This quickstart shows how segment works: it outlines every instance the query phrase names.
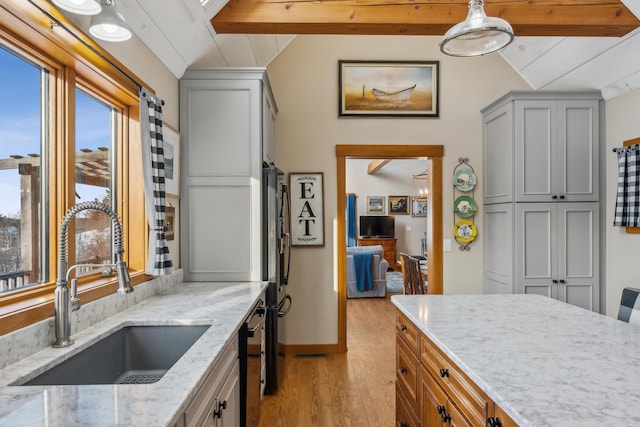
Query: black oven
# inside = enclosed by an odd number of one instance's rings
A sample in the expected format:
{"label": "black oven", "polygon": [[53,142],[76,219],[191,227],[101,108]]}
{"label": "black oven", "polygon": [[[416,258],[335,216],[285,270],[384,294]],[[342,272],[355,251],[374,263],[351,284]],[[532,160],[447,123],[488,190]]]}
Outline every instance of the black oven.
{"label": "black oven", "polygon": [[258,426],[260,414],[261,388],[264,383],[263,372],[264,348],[265,302],[261,299],[255,305],[241,327],[239,333],[240,390],[240,427]]}

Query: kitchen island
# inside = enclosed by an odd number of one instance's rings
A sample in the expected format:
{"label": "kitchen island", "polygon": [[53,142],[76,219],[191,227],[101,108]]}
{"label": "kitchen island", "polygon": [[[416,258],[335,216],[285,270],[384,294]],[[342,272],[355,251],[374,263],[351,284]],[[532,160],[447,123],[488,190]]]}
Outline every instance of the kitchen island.
{"label": "kitchen island", "polygon": [[[46,348],[0,371],[0,426],[182,426],[190,405],[197,397],[202,385],[211,383],[211,378],[207,378],[216,368],[224,349],[233,348],[237,352],[237,332],[245,317],[259,298],[264,296],[265,284],[258,282],[204,283],[180,283],[169,290],[138,303],[71,336],[76,344],[66,348]],[[61,358],[67,358],[123,325],[212,325],[157,383],[138,384],[59,386],[14,386],[10,384],[33,376]],[[136,296],[134,292],[119,298],[132,298]]]}
{"label": "kitchen island", "polygon": [[[398,310],[399,381],[408,383],[398,391],[402,405],[411,400],[411,393],[404,391],[416,384],[414,401],[418,406],[412,417],[429,420],[429,387],[443,389],[445,393],[436,395],[447,402],[436,402],[437,417],[449,417],[449,404],[452,411],[465,407],[472,409],[463,412],[461,425],[485,425],[470,420],[475,413],[483,413],[494,421],[498,413],[519,426],[640,426],[640,328],[617,320],[548,298],[536,295],[399,295],[391,297]],[[411,366],[407,371],[405,360],[415,360],[404,348],[417,349],[415,359],[418,363],[415,376],[421,379],[407,382],[404,377],[412,374]],[[417,344],[401,335],[411,331],[416,328]],[[451,370],[435,370],[443,360],[451,364]],[[460,381],[452,386],[445,382],[452,380]],[[455,401],[457,396],[464,401],[459,406]]]}

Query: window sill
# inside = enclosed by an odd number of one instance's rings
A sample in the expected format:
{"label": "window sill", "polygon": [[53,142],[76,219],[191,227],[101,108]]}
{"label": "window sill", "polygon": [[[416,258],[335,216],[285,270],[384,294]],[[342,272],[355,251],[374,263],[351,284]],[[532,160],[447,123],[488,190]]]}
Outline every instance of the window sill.
{"label": "window sill", "polygon": [[[0,307],[0,336],[9,333],[50,317],[54,317],[54,298],[55,284],[49,284],[30,292],[23,292],[21,298],[17,298]],[[116,276],[94,280],[79,284],[78,295],[82,303],[86,304],[117,292],[118,284]],[[153,276],[149,276],[142,272],[130,273],[132,286],[151,280]]]}

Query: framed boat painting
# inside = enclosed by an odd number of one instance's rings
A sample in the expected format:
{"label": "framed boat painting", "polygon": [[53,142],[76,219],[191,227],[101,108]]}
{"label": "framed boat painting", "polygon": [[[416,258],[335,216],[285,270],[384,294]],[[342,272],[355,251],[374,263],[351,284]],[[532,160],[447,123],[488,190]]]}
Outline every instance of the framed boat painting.
{"label": "framed boat painting", "polygon": [[416,117],[439,117],[439,61],[357,61],[339,60],[339,116]]}

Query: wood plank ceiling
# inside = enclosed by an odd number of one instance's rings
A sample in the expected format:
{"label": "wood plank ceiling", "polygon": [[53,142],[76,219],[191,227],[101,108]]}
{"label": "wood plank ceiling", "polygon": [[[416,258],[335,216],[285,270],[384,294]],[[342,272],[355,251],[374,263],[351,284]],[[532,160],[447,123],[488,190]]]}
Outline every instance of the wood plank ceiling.
{"label": "wood plank ceiling", "polygon": [[[465,19],[468,9],[468,0],[320,0],[316,1],[300,0],[230,0],[210,21],[217,34],[336,34],[361,35],[442,35],[452,26]],[[486,15],[501,17],[510,23],[516,36],[585,36],[620,37],[640,26],[638,18],[619,0],[485,0]]]}

